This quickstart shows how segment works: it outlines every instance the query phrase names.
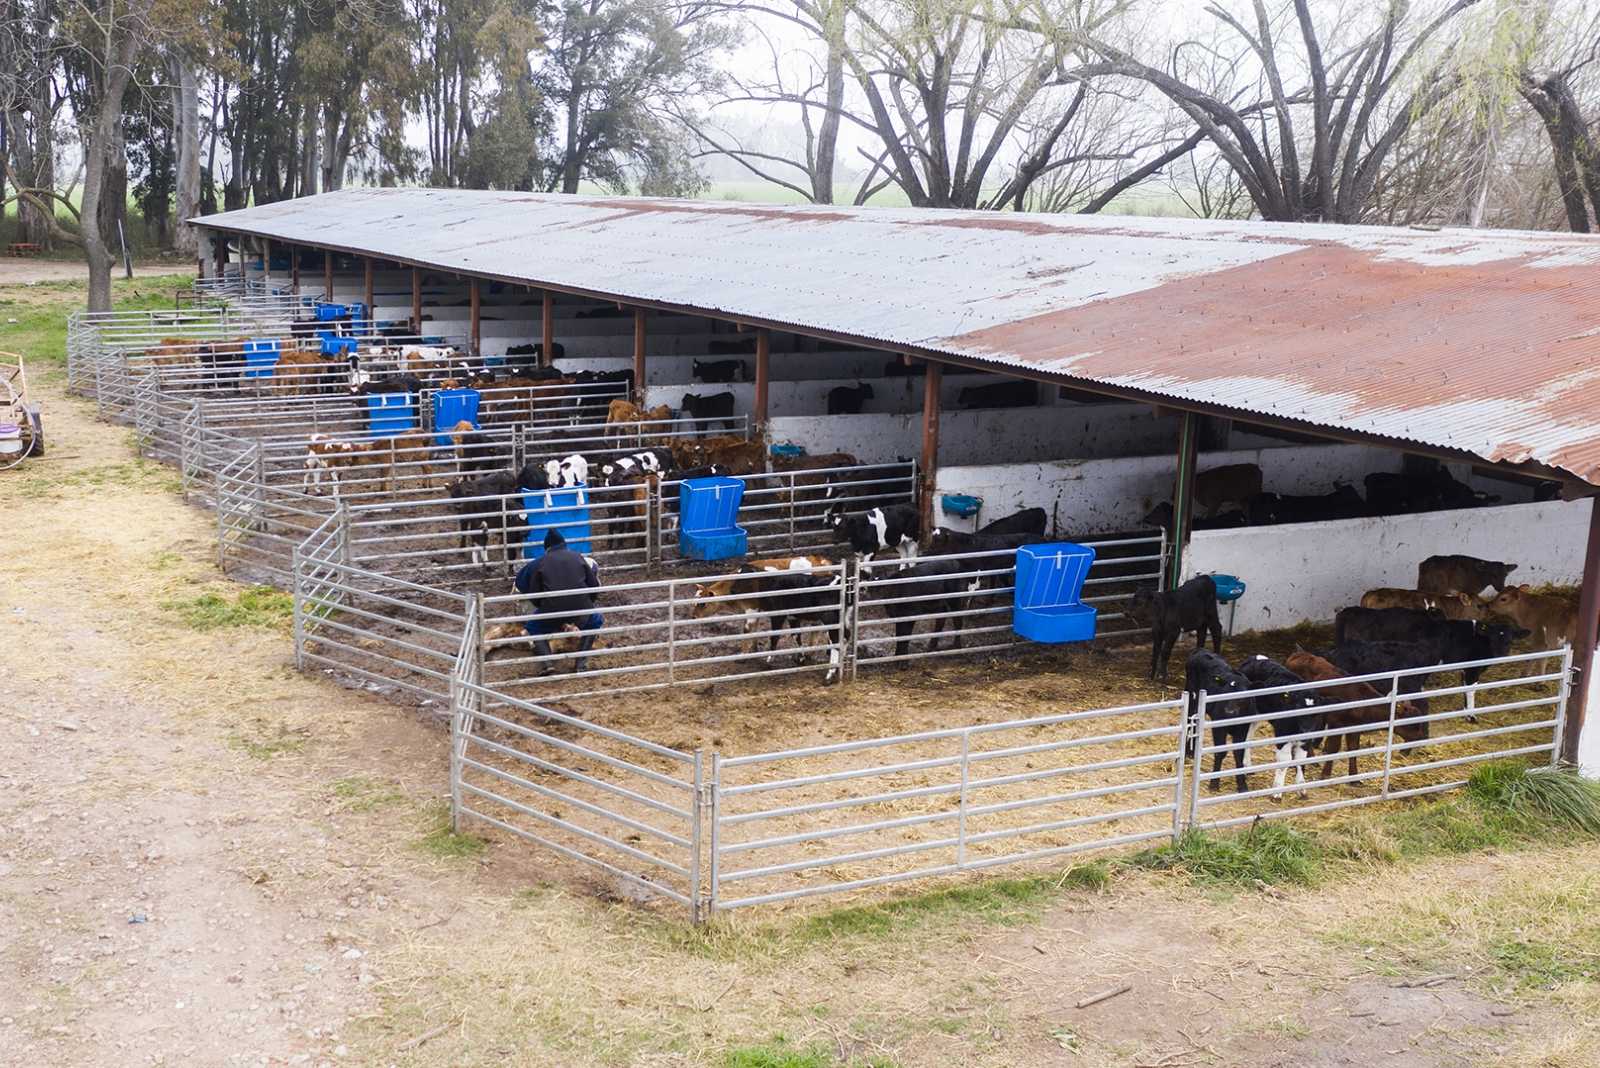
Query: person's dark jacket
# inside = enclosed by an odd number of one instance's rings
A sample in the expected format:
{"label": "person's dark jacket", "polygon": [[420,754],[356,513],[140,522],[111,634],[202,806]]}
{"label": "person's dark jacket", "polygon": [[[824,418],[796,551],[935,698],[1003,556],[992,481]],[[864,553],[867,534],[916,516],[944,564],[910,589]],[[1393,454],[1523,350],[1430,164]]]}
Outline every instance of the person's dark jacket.
{"label": "person's dark jacket", "polygon": [[528,594],[571,592],[565,596],[540,597],[535,605],[535,611],[541,614],[576,612],[594,609],[600,584],[596,567],[580,553],[568,548],[560,548],[550,551],[521,569],[515,579],[515,588],[519,593]]}

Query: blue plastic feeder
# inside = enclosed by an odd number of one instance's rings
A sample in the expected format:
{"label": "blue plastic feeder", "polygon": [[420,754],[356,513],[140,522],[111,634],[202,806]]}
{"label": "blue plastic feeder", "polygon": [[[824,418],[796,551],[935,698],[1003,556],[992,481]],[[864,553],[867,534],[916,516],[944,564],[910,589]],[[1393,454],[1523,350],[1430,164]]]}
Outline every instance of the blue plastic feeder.
{"label": "blue plastic feeder", "polygon": [[1091,640],[1095,635],[1097,609],[1081,602],[1082,586],[1096,555],[1092,548],[1074,543],[1063,542],[1021,546],[1017,551],[1015,567],[1013,629],[1020,636],[1034,642],[1053,644]]}
{"label": "blue plastic feeder", "polygon": [[1216,596],[1218,603],[1229,605],[1229,618],[1227,633],[1231,638],[1238,601],[1246,591],[1247,587],[1246,583],[1235,576],[1226,574],[1212,574],[1211,577],[1216,587]]}
{"label": "blue plastic feeder", "polygon": [[337,359],[342,359],[355,354],[358,350],[358,340],[353,337],[342,337],[329,331],[318,331],[319,346],[321,355]]}
{"label": "blue plastic feeder", "polygon": [[777,443],[770,446],[770,454],[775,457],[784,457],[793,458],[805,455],[805,448],[799,445],[784,443]]}
{"label": "blue plastic feeder", "polygon": [[982,499],[973,495],[963,494],[943,494],[941,498],[941,509],[944,514],[962,518],[971,518],[977,515],[982,505]]}
{"label": "blue plastic feeder", "polygon": [[272,376],[281,354],[281,343],[274,339],[246,340],[243,346],[246,370],[242,373],[244,378],[260,378]]}
{"label": "blue plastic feeder", "polygon": [[747,532],[735,524],[744,489],[743,481],[730,477],[711,477],[686,480],[680,484],[680,522],[679,551],[685,558],[711,561],[744,555],[747,550]]}
{"label": "blue plastic feeder", "polygon": [[351,314],[349,305],[329,302],[316,302],[315,309],[315,316],[318,322],[330,322],[342,320],[348,318]]}
{"label": "blue plastic feeder", "polygon": [[568,548],[581,553],[592,553],[592,529],[589,505],[585,484],[574,487],[531,491],[523,488],[524,512],[515,517],[528,527],[522,552],[524,559],[538,559],[544,555],[544,539],[550,529],[560,530]]}
{"label": "blue plastic feeder", "polygon": [[374,438],[389,438],[417,429],[416,410],[413,395],[409,393],[383,393],[366,395],[368,411],[368,434]]}
{"label": "blue plastic feeder", "polygon": [[478,429],[478,415],[481,397],[479,391],[473,389],[459,388],[455,389],[436,390],[432,394],[433,429],[437,432],[434,441],[437,446],[447,447],[453,444],[447,432],[462,421],[471,423],[474,429]]}

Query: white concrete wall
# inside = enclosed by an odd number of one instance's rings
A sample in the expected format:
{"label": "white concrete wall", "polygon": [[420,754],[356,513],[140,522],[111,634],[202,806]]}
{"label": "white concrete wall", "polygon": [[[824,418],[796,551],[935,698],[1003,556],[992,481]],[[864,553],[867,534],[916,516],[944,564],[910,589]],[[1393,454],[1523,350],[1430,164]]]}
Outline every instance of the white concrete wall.
{"label": "white concrete wall", "polygon": [[[1146,406],[1131,405],[1065,405],[1052,407],[944,412],[941,419],[939,465],[977,464],[997,456],[1013,457],[1017,463],[1029,463],[1064,456],[1104,456],[1135,452],[1169,452],[1175,435],[1171,422],[1153,417]],[[773,417],[770,422],[770,440],[804,445],[808,452],[848,451],[866,462],[890,462],[899,458],[921,455],[921,412],[896,415],[869,413],[826,417]]]}
{"label": "white concrete wall", "polygon": [[1553,501],[1408,515],[1277,526],[1195,532],[1185,563],[1185,575],[1224,572],[1242,578],[1249,586],[1237,609],[1237,630],[1287,627],[1303,621],[1329,621],[1339,608],[1358,603],[1365,590],[1386,586],[1414,588],[1419,561],[1436,554],[1458,553],[1519,564],[1512,577],[1515,582],[1572,584],[1580,580],[1591,503]]}
{"label": "white concrete wall", "polygon": [[[1073,459],[974,466],[946,465],[936,475],[937,492],[970,494],[983,498],[982,517],[998,518],[1025,507],[1040,507],[1059,517],[1060,528],[1077,533],[1127,530],[1136,526],[1155,505],[1170,499],[1174,476],[1174,456],[1166,454],[1089,459]],[[1239,463],[1254,463],[1262,467],[1264,488],[1272,492],[1303,494],[1325,493],[1340,481],[1360,486],[1362,477],[1369,472],[1399,470],[1400,456],[1392,451],[1357,445],[1289,445],[1278,441],[1274,447],[1201,454],[1199,470]]]}

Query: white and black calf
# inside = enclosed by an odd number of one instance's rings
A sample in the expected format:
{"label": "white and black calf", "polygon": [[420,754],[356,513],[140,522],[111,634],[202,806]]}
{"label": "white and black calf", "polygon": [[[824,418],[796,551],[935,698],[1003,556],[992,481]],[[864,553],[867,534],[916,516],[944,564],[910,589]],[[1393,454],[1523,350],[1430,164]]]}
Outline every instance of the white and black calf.
{"label": "white and black calf", "polygon": [[[509,529],[513,521],[511,509],[501,498],[519,493],[519,476],[507,471],[500,471],[478,478],[464,479],[450,484],[448,488],[457,517],[463,547],[469,550],[472,563],[487,567],[494,534],[497,530],[508,563],[514,561],[521,546],[509,536]],[[514,514],[525,517],[525,511]]]}
{"label": "white and black calf", "polygon": [[920,517],[916,507],[909,505],[895,505],[886,507],[875,507],[861,514],[847,515],[840,511],[831,511],[827,517],[828,525],[833,532],[837,541],[847,542],[858,556],[869,556],[892,548],[904,559],[914,559],[917,555],[920,532]]}
{"label": "white and black calf", "polygon": [[[1319,745],[1320,738],[1305,739],[1298,736],[1319,732],[1324,728],[1325,718],[1318,710],[1313,691],[1290,691],[1257,695],[1253,700],[1254,714],[1272,718],[1251,724],[1243,739],[1247,742],[1257,723],[1268,723],[1275,736],[1282,740],[1275,748],[1274,797],[1282,795],[1291,762],[1300,796],[1306,796],[1304,766]],[[1306,681],[1283,665],[1258,653],[1240,663],[1238,670],[1255,689],[1298,685]]]}
{"label": "white and black calf", "polygon": [[666,476],[672,472],[674,461],[671,451],[665,448],[652,448],[605,461],[599,468],[601,486],[611,486],[628,482],[642,475]]}
{"label": "white and black calf", "polygon": [[[1220,772],[1228,751],[1223,745],[1233,745],[1237,792],[1244,793],[1247,789],[1246,768],[1250,761],[1247,742],[1251,725],[1234,722],[1237,717],[1249,716],[1254,706],[1250,700],[1216,701],[1217,696],[1246,691],[1252,687],[1250,681],[1215,653],[1199,648],[1188,657],[1185,667],[1185,682],[1190,704],[1191,726],[1197,726],[1200,695],[1203,691],[1209,699],[1206,707],[1207,719],[1211,726],[1214,747],[1213,774]],[[1194,747],[1191,752],[1198,752],[1198,729],[1193,734]],[[1210,789],[1218,790],[1220,779],[1210,779]]]}

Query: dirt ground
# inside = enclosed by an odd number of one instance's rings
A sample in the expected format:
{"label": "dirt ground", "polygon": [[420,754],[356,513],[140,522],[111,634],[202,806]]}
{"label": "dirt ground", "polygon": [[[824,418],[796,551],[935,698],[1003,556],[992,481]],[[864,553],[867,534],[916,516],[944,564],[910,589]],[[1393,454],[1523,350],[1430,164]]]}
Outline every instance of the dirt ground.
{"label": "dirt ground", "polygon": [[[1531,985],[1506,976],[1501,946],[1531,942],[1557,916],[1595,912],[1600,847],[1592,845],[1376,869],[1358,882],[1313,890],[1224,894],[1160,875],[1124,875],[1105,896],[1067,889],[1015,908],[931,908],[880,928],[837,923],[825,907],[739,915],[702,935],[677,920],[609,899],[532,852],[498,840],[487,848],[442,834],[447,738],[415,712],[292,670],[289,636],[280,627],[193,628],[177,607],[206,592],[238,593],[215,573],[214,519],[178,500],[174,471],[134,460],[127,430],[93,422],[92,407],[43,388],[54,451],[0,478],[0,672],[7,689],[0,726],[0,1065],[704,1065],[786,1063],[733,1058],[741,1048],[814,1050],[817,1065],[1317,1066],[1593,1065],[1600,995],[1592,972]],[[1129,992],[1079,1010],[1080,999],[1125,985]]]}
{"label": "dirt ground", "polygon": [[[0,286],[6,286],[51,281],[87,281],[87,267],[81,262],[40,259],[25,257],[0,257]],[[177,260],[169,263],[135,265],[134,272],[136,277],[168,275],[183,267]],[[115,276],[122,277],[119,270]]]}

